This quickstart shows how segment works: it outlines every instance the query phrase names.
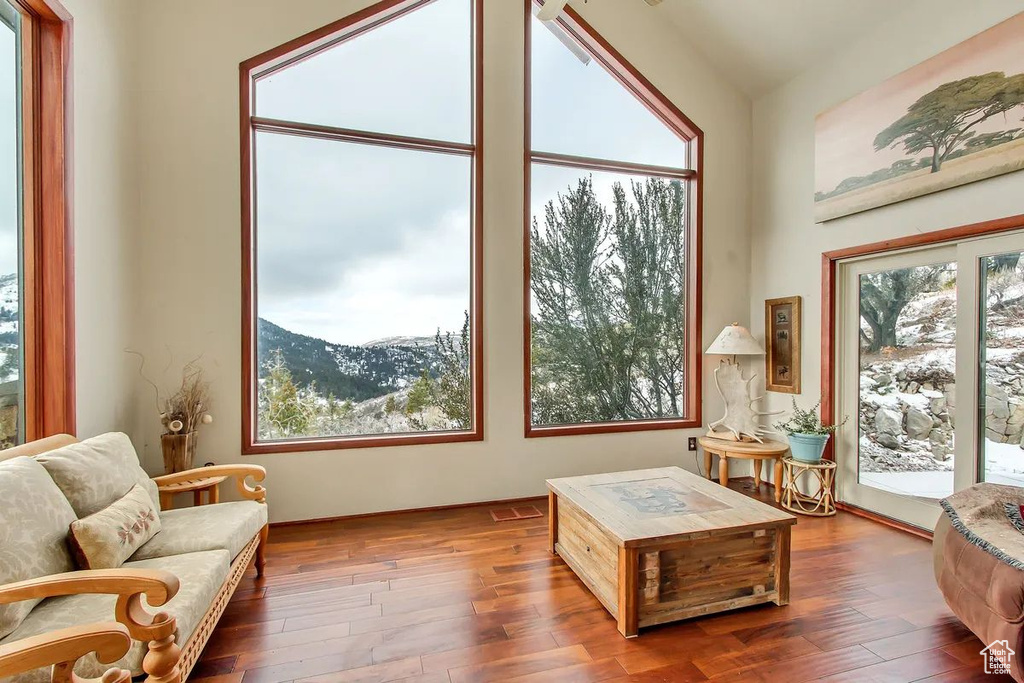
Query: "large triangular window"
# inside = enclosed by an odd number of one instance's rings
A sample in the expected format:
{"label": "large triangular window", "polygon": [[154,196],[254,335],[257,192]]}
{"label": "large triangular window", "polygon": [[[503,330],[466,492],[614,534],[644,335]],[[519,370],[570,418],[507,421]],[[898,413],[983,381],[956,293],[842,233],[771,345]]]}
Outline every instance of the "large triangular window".
{"label": "large triangular window", "polygon": [[242,64],[242,117],[245,364],[243,449],[249,453],[480,439],[480,309],[480,53],[479,0],[385,1]]}
{"label": "large triangular window", "polygon": [[530,158],[527,173],[527,269],[525,349],[527,360],[525,416],[527,436],[538,436],[700,426],[699,210],[701,132],[571,9],[566,8],[556,21],[542,22],[534,15],[535,3],[527,0],[528,71],[527,144]]}

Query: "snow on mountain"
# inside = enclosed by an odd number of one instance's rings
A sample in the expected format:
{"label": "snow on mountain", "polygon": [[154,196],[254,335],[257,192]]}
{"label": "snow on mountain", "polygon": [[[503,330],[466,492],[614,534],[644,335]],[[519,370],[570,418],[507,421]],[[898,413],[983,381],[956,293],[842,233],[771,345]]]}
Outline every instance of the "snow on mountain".
{"label": "snow on mountain", "polygon": [[393,336],[370,341],[360,345],[363,347],[397,347],[420,348],[427,348],[432,349],[435,345],[435,339],[432,335],[427,337],[421,336]]}
{"label": "snow on mountain", "polygon": [[301,386],[316,385],[318,393],[324,396],[332,395],[339,400],[349,399],[358,402],[383,396],[408,386],[425,370],[436,374],[437,359],[433,340],[420,337],[394,337],[358,346],[338,344],[289,331],[264,319],[259,319],[258,356],[261,377],[265,372],[265,365],[273,352],[279,350],[295,382]]}

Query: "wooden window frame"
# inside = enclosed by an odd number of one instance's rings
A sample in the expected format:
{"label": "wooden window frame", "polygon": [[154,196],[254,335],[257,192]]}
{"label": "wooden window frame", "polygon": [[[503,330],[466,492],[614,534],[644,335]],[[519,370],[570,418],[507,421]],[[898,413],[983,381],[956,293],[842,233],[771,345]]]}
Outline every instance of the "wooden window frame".
{"label": "wooden window frame", "polygon": [[22,16],[22,90],[23,246],[22,261],[24,346],[25,438],[29,440],[76,431],[72,198],[72,16],[57,0],[10,0]]}
{"label": "wooden window frame", "polygon": [[[255,116],[255,80],[404,16],[433,0],[382,0],[368,7],[242,62],[240,66],[240,120],[242,259],[242,452],[247,455],[479,441],[484,437],[483,324],[483,0],[471,0],[473,40],[472,108],[472,142],[468,144],[364,131],[323,125],[289,122]],[[256,269],[255,175],[254,152],[255,133],[259,130],[331,140],[338,140],[411,150],[452,154],[471,158],[471,299],[470,303],[471,363],[470,371],[473,390],[473,424],[471,429],[460,431],[301,438],[260,442],[256,437],[257,418]]]}
{"label": "wooden window frame", "polygon": [[[524,435],[528,438],[658,430],[698,428],[702,425],[701,389],[702,385],[701,343],[702,305],[703,141],[704,133],[572,8],[567,5],[556,20],[560,28],[574,39],[630,93],[667,127],[688,144],[690,169],[684,169],[534,151],[531,142],[531,61],[533,8],[540,0],[524,0],[525,44],[525,84],[524,207],[523,248],[524,267],[523,290],[524,417]],[[533,162],[588,170],[633,173],[687,181],[687,248],[690,255],[686,277],[688,331],[685,373],[686,388],[684,417],[608,422],[548,425],[533,425],[532,420],[530,237],[531,215],[531,170]]]}
{"label": "wooden window frame", "polygon": [[[824,424],[833,424],[836,418],[837,384],[836,356],[838,351],[836,331],[838,313],[835,299],[838,288],[838,265],[840,261],[867,256],[875,256],[908,249],[953,243],[973,238],[1024,229],[1024,214],[896,238],[824,252],[821,261],[821,349],[821,418]],[[835,461],[834,439],[829,439],[824,455],[826,459]],[[843,503],[848,508],[855,507]]]}

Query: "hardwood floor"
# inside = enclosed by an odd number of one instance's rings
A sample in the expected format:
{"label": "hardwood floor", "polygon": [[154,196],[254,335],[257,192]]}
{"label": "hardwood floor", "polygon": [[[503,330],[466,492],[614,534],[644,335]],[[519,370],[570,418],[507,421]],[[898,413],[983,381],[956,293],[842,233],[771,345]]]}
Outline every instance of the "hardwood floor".
{"label": "hardwood floor", "polygon": [[[844,512],[827,519],[801,517],[793,531],[791,604],[785,607],[761,606],[641,631],[638,639],[625,640],[616,632],[616,623],[559,558],[547,553],[546,501],[543,518],[494,523],[486,506],[272,528],[265,581],[243,580],[190,679],[214,683],[291,681],[524,682],[640,681],[645,682],[877,681],[986,682],[1011,681],[1009,677],[984,675],[979,651],[984,647],[947,609],[933,582],[929,542]],[[730,486],[752,494],[752,481],[737,480]],[[772,492],[763,486],[759,497],[768,503]]]}

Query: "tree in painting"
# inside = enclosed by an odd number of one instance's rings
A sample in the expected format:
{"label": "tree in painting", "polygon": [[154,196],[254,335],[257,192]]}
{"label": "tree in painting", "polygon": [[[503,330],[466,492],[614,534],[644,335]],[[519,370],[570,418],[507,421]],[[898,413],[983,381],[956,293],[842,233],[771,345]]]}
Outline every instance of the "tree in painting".
{"label": "tree in painting", "polygon": [[611,207],[601,205],[590,178],[584,178],[544,207],[543,229],[535,216],[531,231],[531,284],[533,296],[531,330],[533,422],[539,425],[657,418],[681,415],[684,389],[685,317],[685,190],[680,182],[652,178],[631,184],[628,190],[618,183],[613,186]]}
{"label": "tree in painting", "polygon": [[[907,155],[915,155],[926,150],[931,150],[931,172],[936,173],[951,154],[969,142],[976,132],[972,129],[993,116],[1004,113],[1024,104],[1024,73],[1008,77],[1002,72],[992,72],[945,83],[919,98],[904,115],[876,136],[874,143],[876,151],[902,144]],[[988,147],[1000,142],[998,135],[992,135]]]}

